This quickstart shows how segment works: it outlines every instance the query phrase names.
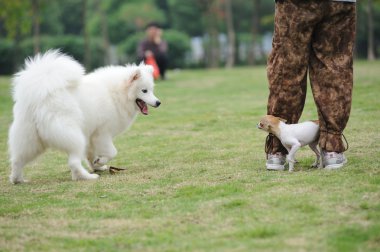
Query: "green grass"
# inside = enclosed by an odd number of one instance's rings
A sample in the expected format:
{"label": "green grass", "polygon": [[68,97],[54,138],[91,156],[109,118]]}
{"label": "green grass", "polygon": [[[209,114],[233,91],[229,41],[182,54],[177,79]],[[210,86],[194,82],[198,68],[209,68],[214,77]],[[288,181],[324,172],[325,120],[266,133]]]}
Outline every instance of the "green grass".
{"label": "green grass", "polygon": [[[295,173],[265,171],[264,142],[266,135],[254,127],[265,112],[268,93],[265,67],[224,70],[206,70],[171,72],[168,81],[157,83],[156,92],[163,103],[159,109],[151,109],[150,116],[140,116],[130,130],[115,140],[119,153],[111,164],[129,168],[126,172],[115,174],[103,173],[97,182],[72,182],[65,155],[50,150],[26,168],[26,176],[30,183],[15,186],[8,183],[9,167],[7,151],[7,131],[11,121],[10,79],[6,76],[0,79],[0,251],[232,251],[380,251],[380,74],[380,63],[357,62],[355,66],[355,82],[353,106],[350,120],[345,133],[350,145],[347,155],[350,163],[340,171],[327,171],[308,168],[313,161],[313,154],[307,147],[299,151]],[[302,120],[316,119],[315,105],[309,92]]]}

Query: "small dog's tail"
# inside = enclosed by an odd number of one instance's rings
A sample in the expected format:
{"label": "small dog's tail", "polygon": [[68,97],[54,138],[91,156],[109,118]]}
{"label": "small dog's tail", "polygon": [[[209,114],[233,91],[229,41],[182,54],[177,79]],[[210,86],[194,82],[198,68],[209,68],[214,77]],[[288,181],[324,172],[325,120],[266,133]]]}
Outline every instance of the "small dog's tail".
{"label": "small dog's tail", "polygon": [[17,73],[15,75],[13,79],[13,100],[16,102],[23,99],[24,104],[33,103],[32,99],[40,102],[48,96],[57,92],[57,91],[71,87],[77,86],[85,71],[82,65],[71,57],[62,53],[58,50],[50,50],[43,54],[38,54],[32,58],[27,58],[25,61],[25,68]]}

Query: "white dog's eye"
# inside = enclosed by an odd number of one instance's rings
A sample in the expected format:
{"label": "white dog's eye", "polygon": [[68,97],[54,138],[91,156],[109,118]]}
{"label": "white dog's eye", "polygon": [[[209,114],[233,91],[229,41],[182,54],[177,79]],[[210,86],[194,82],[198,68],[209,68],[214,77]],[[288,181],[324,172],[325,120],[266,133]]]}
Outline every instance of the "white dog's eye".
{"label": "white dog's eye", "polygon": [[143,94],[144,93],[147,93],[149,91],[146,89],[142,89]]}

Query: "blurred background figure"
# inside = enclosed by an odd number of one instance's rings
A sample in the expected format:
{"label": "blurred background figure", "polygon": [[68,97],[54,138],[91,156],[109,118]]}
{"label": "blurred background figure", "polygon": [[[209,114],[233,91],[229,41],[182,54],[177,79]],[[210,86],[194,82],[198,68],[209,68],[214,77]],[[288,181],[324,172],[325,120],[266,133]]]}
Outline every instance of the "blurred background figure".
{"label": "blurred background figure", "polygon": [[154,70],[154,76],[156,80],[160,76],[162,80],[166,78],[166,71],[168,62],[168,58],[167,54],[168,48],[167,42],[162,39],[162,34],[163,32],[161,28],[158,23],[153,22],[146,25],[146,38],[138,44],[137,52],[138,60],[140,61],[144,60],[145,63],[153,66]]}

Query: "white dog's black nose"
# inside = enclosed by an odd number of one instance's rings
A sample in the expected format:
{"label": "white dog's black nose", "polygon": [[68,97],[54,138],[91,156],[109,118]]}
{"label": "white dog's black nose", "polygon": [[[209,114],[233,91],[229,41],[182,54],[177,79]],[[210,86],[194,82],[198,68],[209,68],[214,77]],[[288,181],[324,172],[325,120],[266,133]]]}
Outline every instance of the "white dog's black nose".
{"label": "white dog's black nose", "polygon": [[156,107],[159,107],[161,103],[160,101],[156,101]]}

